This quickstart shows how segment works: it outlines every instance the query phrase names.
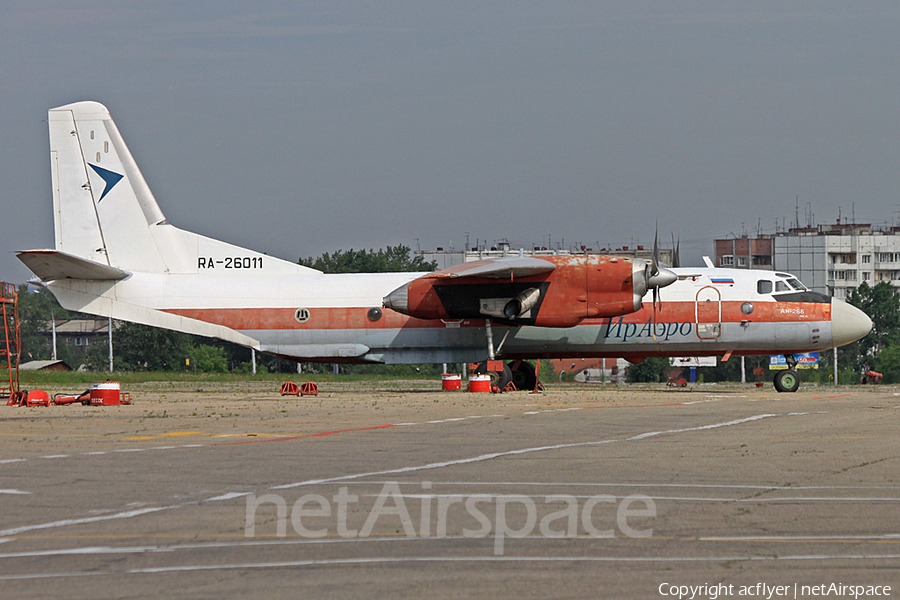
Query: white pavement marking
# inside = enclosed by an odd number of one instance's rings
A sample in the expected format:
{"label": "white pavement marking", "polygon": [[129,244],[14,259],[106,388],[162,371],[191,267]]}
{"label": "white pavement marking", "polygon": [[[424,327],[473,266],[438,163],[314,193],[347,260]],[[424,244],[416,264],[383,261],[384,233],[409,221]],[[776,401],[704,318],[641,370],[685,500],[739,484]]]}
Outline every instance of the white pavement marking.
{"label": "white pavement marking", "polygon": [[730,426],[754,421],[771,417],[780,416],[775,414],[762,414],[746,418],[722,423],[686,428],[644,433],[628,438],[628,441],[640,440],[660,435],[675,433],[680,433],[692,431],[698,431]]}
{"label": "white pavement marking", "polygon": [[[622,440],[613,439],[535,447],[493,453],[467,458],[416,466],[347,475],[329,478],[309,480],[270,487],[266,490],[280,490],[315,484],[354,480],[369,477],[396,474],[441,468],[485,461],[500,457],[520,455],[550,450],[601,445],[625,441],[634,441],[665,434],[708,430],[747,423],[765,418],[779,416],[774,414],[764,414],[721,423],[663,431],[650,432]],[[69,519],[0,530],[0,536],[16,535],[25,532],[59,527],[135,517],[140,515],[193,505],[203,502],[219,501],[237,498],[235,491],[202,500],[152,508],[121,512],[108,515]],[[182,447],[199,447],[204,445],[198,444]]]}
{"label": "white pavement marking", "polygon": [[625,441],[635,441],[666,434],[682,433],[708,430],[742,424],[766,418],[779,416],[775,414],[763,414],[721,423],[677,429],[644,433],[623,440],[619,439],[612,439],[534,447],[486,454],[474,457],[380,471],[354,474],[328,478],[309,480],[271,487],[270,490],[288,489],[302,486],[340,481],[346,481],[368,477],[397,474],[434,469],[486,461],[502,457],[519,455],[545,451],[581,447],[594,446]]}
{"label": "white pavement marking", "polygon": [[3,530],[0,530],[0,536],[18,535],[25,532],[59,527],[73,525],[78,525],[103,521],[128,518],[179,507],[183,505],[173,505],[162,507],[154,507],[99,516],[79,518],[67,519],[46,523],[16,527]]}
{"label": "white pavement marking", "polygon": [[[451,482],[428,482],[435,486],[534,486],[557,487],[626,487],[724,489],[771,490],[836,490],[840,489],[859,490],[870,489],[899,490],[900,486],[793,486],[759,485],[711,484],[646,483],[624,482],[591,482],[585,483],[569,482]],[[375,480],[355,482],[361,485],[382,485],[388,483],[403,485],[420,485],[420,482],[402,481]]]}
{"label": "white pavement marking", "polygon": [[269,562],[170,566],[130,569],[121,572],[109,571],[47,573],[0,575],[0,580],[13,580],[132,574],[164,574],[181,572],[293,568],[301,567],[437,563],[520,563],[524,564],[541,563],[653,563],[658,564],[679,563],[804,561],[843,560],[900,560],[900,554],[821,554],[817,555],[783,555],[762,556],[754,555],[704,556],[687,557],[683,556],[644,557],[580,556],[576,557],[562,556],[525,557],[487,555],[483,556],[383,557],[339,559],[322,559]]}
{"label": "white pavement marking", "polygon": [[31,492],[24,491],[13,489],[0,489],[0,494],[17,495],[29,495],[33,493]]}
{"label": "white pavement marking", "polygon": [[233,493],[228,493],[218,496],[204,500],[206,502],[219,501],[228,500],[236,498],[248,496],[252,494],[252,492],[231,492]]}
{"label": "white pavement marking", "polygon": [[895,533],[891,534],[851,535],[834,535],[812,536],[805,535],[789,536],[748,536],[726,537],[704,537],[696,538],[700,541],[750,541],[754,542],[759,541],[824,541],[865,540],[900,540],[900,533]]}
{"label": "white pavement marking", "polygon": [[[174,446],[159,446],[143,448],[136,448],[116,449],[108,451],[95,451],[81,453],[81,456],[98,456],[110,453],[126,453],[141,452],[151,450],[163,450],[183,448],[195,448],[204,447],[208,444],[186,444]],[[492,415],[475,415],[422,422],[409,422],[389,424],[393,426],[414,426],[449,423],[475,419],[494,418],[501,418],[514,415],[490,414]],[[520,414],[527,416],[584,410],[582,406],[565,408],[530,411]],[[60,454],[39,457],[46,459],[52,459],[69,458],[71,455]],[[27,460],[22,458],[0,460],[0,464],[23,462]],[[214,437],[243,437],[245,434],[222,434]],[[716,401],[717,399],[680,403],[684,405]],[[645,435],[656,435],[670,432],[656,432]],[[805,413],[790,413],[794,414],[807,414]]]}

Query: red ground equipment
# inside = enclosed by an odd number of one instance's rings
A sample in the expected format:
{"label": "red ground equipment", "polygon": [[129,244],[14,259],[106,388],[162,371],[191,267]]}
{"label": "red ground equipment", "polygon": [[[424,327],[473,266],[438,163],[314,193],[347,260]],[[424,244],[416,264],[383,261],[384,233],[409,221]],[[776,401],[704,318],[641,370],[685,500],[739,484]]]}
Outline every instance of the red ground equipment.
{"label": "red ground equipment", "polygon": [[288,395],[299,396],[300,392],[297,384],[293,382],[286,382],[282,385],[280,394],[283,396]]}
{"label": "red ground equipment", "polygon": [[52,401],[54,405],[66,405],[78,403],[85,405],[90,405],[90,390],[87,390],[80,395],[55,394]]}
{"label": "red ground equipment", "polygon": [[8,283],[0,282],[0,318],[3,322],[0,326],[0,377],[0,398],[7,398],[9,405],[17,405],[25,402],[25,395],[19,392],[19,371],[21,336],[18,317],[18,297],[15,285]]}
{"label": "red ground equipment", "polygon": [[880,384],[883,379],[883,374],[875,371],[869,370],[865,374],[862,378],[861,383],[864,384]]}
{"label": "red ground equipment", "polygon": [[93,406],[102,406],[126,404],[131,404],[131,400],[130,393],[122,393],[120,390],[120,382],[110,381],[98,382],[90,384],[90,404]]}
{"label": "red ground equipment", "polygon": [[312,382],[301,383],[299,387],[295,382],[285,382],[281,388],[281,395],[305,396],[309,395],[314,396],[318,396],[318,388],[316,383]]}
{"label": "red ground equipment", "polygon": [[456,373],[446,373],[442,375],[442,390],[452,391],[453,390],[461,390],[461,375]]}
{"label": "red ground equipment", "polygon": [[684,370],[680,368],[673,370],[667,372],[667,381],[666,385],[670,387],[686,387],[688,382],[686,378],[680,376]]}
{"label": "red ground equipment", "polygon": [[41,390],[33,390],[28,392],[26,399],[25,405],[29,407],[39,406],[50,407],[50,398],[48,392]]}
{"label": "red ground equipment", "polygon": [[316,383],[312,382],[307,382],[300,385],[300,396],[317,396],[319,392],[318,388]]}

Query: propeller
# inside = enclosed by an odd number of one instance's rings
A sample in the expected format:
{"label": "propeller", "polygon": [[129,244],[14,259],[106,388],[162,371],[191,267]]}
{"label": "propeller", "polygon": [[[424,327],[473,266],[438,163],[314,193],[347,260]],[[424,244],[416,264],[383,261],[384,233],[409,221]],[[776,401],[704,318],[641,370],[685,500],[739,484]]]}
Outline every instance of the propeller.
{"label": "propeller", "polygon": [[654,339],[656,339],[656,320],[658,305],[661,304],[659,292],[659,288],[664,287],[673,283],[677,280],[677,274],[670,270],[660,266],[659,256],[658,235],[658,222],[654,238],[654,243],[653,252],[651,260],[645,267],[645,277],[647,288],[652,289],[653,314],[653,331]]}

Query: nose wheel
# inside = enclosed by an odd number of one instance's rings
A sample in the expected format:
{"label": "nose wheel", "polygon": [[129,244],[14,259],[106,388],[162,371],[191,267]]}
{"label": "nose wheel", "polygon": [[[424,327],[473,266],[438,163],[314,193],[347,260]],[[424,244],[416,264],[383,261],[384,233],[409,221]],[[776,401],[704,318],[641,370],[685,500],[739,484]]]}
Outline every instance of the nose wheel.
{"label": "nose wheel", "polygon": [[797,363],[793,356],[785,356],[788,360],[789,369],[777,373],[774,379],[774,386],[777,391],[781,393],[786,392],[796,392],[800,384],[800,377],[798,373],[795,369]]}

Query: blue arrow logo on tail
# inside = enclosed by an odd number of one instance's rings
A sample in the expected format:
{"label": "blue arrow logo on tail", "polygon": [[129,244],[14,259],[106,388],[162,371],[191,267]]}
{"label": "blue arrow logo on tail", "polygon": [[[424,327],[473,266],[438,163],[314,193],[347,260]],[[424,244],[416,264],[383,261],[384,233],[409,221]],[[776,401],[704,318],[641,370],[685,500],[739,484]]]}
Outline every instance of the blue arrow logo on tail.
{"label": "blue arrow logo on tail", "polygon": [[97,203],[99,203],[123,177],[123,175],[113,172],[93,164],[88,163],[91,168],[105,181],[106,185]]}

